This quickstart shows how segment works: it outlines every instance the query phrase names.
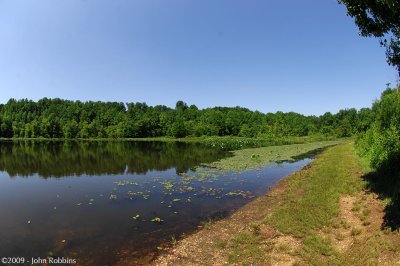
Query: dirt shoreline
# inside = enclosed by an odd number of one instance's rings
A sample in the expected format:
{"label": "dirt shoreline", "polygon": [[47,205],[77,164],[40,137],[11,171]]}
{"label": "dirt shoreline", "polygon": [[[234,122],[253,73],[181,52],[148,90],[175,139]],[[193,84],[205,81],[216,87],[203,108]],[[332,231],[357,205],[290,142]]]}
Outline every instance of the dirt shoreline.
{"label": "dirt shoreline", "polygon": [[[229,238],[236,233],[248,231],[253,229],[250,224],[255,220],[261,220],[268,216],[271,212],[272,207],[279,203],[279,197],[285,190],[289,181],[288,177],[294,174],[294,172],[279,181],[265,194],[256,198],[239,209],[230,216],[211,224],[206,228],[202,228],[191,234],[186,236],[165,252],[159,255],[150,265],[225,265],[229,262],[223,258],[223,252],[215,247],[220,239]],[[263,233],[272,237],[276,236],[277,232],[266,225],[261,228]],[[312,162],[295,173],[309,169],[313,163]]]}

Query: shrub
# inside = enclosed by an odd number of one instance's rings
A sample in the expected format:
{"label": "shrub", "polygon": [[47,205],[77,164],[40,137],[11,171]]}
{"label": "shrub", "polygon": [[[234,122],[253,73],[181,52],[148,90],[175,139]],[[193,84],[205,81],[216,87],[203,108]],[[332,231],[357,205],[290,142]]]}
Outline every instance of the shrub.
{"label": "shrub", "polygon": [[367,158],[374,169],[386,172],[391,172],[399,170],[400,142],[400,94],[397,90],[387,89],[382,94],[381,100],[376,101],[373,106],[373,109],[377,115],[376,120],[371,128],[357,138],[357,146],[359,154]]}

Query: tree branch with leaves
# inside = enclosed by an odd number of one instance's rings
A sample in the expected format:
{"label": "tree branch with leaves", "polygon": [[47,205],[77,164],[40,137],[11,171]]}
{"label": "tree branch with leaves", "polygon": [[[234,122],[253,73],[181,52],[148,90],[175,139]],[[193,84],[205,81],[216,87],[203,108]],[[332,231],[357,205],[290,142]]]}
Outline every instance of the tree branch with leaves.
{"label": "tree branch with leaves", "polygon": [[386,52],[387,62],[391,65],[396,67],[400,77],[400,0],[338,0],[339,4],[344,4],[347,8],[348,13],[347,14],[355,19],[355,23],[359,27],[361,36],[372,36],[380,38],[380,44],[386,48]]}

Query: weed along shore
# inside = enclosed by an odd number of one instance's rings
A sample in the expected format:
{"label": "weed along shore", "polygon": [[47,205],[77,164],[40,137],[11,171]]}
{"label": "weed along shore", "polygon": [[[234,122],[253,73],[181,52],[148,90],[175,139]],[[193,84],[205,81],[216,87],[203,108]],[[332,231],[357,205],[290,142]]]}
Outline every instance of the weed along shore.
{"label": "weed along shore", "polygon": [[[367,189],[368,183],[363,177],[370,171],[354,152],[354,143],[346,141],[324,150],[307,166],[282,180],[266,195],[257,198],[225,219],[209,223],[194,234],[184,237],[177,242],[171,243],[171,247],[152,262],[153,265],[398,265],[400,261],[400,234],[382,226],[383,222],[385,203],[378,196]],[[261,153],[267,150],[243,150],[242,155]],[[236,160],[235,156],[227,159],[231,163]],[[257,166],[250,163],[251,168]]]}

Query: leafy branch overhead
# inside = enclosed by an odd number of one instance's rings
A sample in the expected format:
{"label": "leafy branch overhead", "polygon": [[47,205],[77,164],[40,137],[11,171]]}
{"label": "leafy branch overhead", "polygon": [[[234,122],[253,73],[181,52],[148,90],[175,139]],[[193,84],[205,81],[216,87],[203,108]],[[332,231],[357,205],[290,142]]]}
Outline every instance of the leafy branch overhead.
{"label": "leafy branch overhead", "polygon": [[348,15],[354,18],[356,23],[360,30],[360,35],[365,36],[372,36],[380,38],[380,44],[386,48],[386,54],[388,63],[396,67],[400,75],[400,0],[338,0],[338,2],[345,5],[348,11]]}

